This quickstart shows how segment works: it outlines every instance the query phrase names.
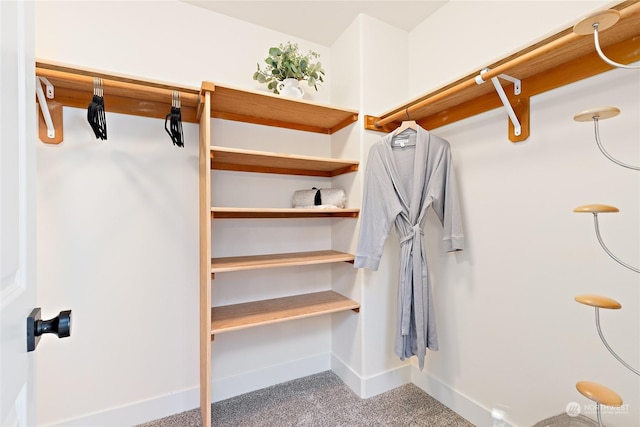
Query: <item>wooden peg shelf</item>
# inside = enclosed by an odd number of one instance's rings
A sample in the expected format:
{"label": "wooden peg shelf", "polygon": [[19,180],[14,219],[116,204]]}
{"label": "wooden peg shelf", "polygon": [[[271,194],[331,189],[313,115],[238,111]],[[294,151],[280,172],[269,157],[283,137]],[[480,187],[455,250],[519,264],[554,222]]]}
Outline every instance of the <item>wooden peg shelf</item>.
{"label": "wooden peg shelf", "polygon": [[580,206],[575,208],[573,212],[578,213],[595,213],[593,214],[602,213],[615,213],[619,212],[619,209],[613,206],[601,204],[591,204],[587,205]]}
{"label": "wooden peg shelf", "polygon": [[574,298],[576,301],[582,304],[605,309],[621,309],[621,304],[617,301],[607,297],[597,295],[587,294],[579,295]]}
{"label": "wooden peg shelf", "polygon": [[623,404],[622,398],[614,391],[598,383],[586,381],[581,381],[576,384],[576,388],[582,395],[595,402],[607,406],[618,407]]}
{"label": "wooden peg shelf", "polygon": [[[485,83],[478,85],[475,80],[480,71],[410,101],[379,116],[365,115],[365,129],[388,133],[395,129],[408,117],[427,129],[434,129],[503,106],[489,79],[505,73],[522,81],[522,91],[520,95],[513,95],[513,86],[510,82],[504,87],[522,127],[522,135],[514,136],[510,124],[509,139],[513,142],[521,141],[529,137],[529,99],[534,96],[607,71],[614,68],[604,62],[597,54],[592,36],[582,36],[573,32],[573,28],[568,28],[558,33],[488,66],[489,70],[482,75]],[[600,33],[600,43],[605,53],[620,63],[627,64],[640,60],[640,1],[625,1],[611,8],[620,12],[620,19],[614,26]]]}

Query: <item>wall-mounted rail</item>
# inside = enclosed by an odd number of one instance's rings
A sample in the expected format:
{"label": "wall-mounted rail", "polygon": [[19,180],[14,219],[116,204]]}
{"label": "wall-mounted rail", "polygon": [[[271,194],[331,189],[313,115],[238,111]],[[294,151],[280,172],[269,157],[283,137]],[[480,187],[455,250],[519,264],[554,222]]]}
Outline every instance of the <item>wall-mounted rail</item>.
{"label": "wall-mounted rail", "polygon": [[[522,82],[521,95],[513,95],[513,90],[505,85],[505,91],[521,126],[521,134],[516,136],[513,125],[509,119],[509,139],[513,142],[525,140],[529,135],[529,99],[533,96],[604,72],[613,68],[610,64],[604,63],[594,48],[592,38],[576,34],[571,27],[560,32],[484,68],[490,69],[481,76],[485,81],[506,73]],[[433,129],[503,106],[492,85],[477,85],[476,78],[480,73],[479,71],[417,98],[378,116],[365,116],[365,129],[388,133],[394,131],[408,115],[425,129]],[[600,34],[600,47],[618,63],[627,64],[640,60],[640,1],[625,1],[611,8],[619,12],[620,19],[615,25]]]}

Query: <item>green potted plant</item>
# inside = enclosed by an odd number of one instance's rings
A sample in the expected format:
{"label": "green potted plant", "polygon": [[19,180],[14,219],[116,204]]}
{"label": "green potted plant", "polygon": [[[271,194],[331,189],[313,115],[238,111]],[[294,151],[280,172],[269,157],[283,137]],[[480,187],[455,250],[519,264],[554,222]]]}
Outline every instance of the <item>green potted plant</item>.
{"label": "green potted plant", "polygon": [[302,80],[306,80],[309,86],[318,90],[319,83],[323,81],[324,71],[318,59],[321,55],[311,50],[306,54],[299,53],[299,48],[297,43],[288,42],[285,44],[280,44],[279,47],[271,47],[269,50],[269,56],[263,61],[267,64],[263,71],[257,63],[257,69],[252,78],[263,84],[267,84],[267,88],[277,94],[287,95],[302,98],[303,93],[297,84]]}

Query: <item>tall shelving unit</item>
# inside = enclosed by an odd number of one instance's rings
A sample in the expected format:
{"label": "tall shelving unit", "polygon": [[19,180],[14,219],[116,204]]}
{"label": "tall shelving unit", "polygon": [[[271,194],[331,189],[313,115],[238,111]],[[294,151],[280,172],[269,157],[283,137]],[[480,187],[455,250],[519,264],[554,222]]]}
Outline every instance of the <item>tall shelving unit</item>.
{"label": "tall shelving unit", "polygon": [[317,133],[331,134],[357,121],[357,112],[309,102],[203,82],[198,110],[200,125],[200,308],[200,394],[203,425],[211,425],[211,345],[216,334],[279,322],[349,310],[358,311],[360,304],[331,290],[223,306],[212,306],[211,282],[216,274],[236,271],[354,261],[354,255],[328,249],[320,251],[212,258],[212,221],[220,219],[309,218],[358,218],[359,209],[325,209],[213,207],[211,197],[211,170],[324,177],[328,178],[358,171],[358,161],[354,161],[237,149],[211,145],[211,117]]}

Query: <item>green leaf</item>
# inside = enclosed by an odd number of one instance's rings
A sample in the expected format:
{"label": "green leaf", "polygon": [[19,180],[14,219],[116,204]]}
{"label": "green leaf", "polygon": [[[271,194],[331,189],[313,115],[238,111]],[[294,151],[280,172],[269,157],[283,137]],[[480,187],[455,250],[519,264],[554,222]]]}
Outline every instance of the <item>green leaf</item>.
{"label": "green leaf", "polygon": [[272,56],[281,56],[283,52],[277,47],[271,47],[269,50],[269,55]]}

